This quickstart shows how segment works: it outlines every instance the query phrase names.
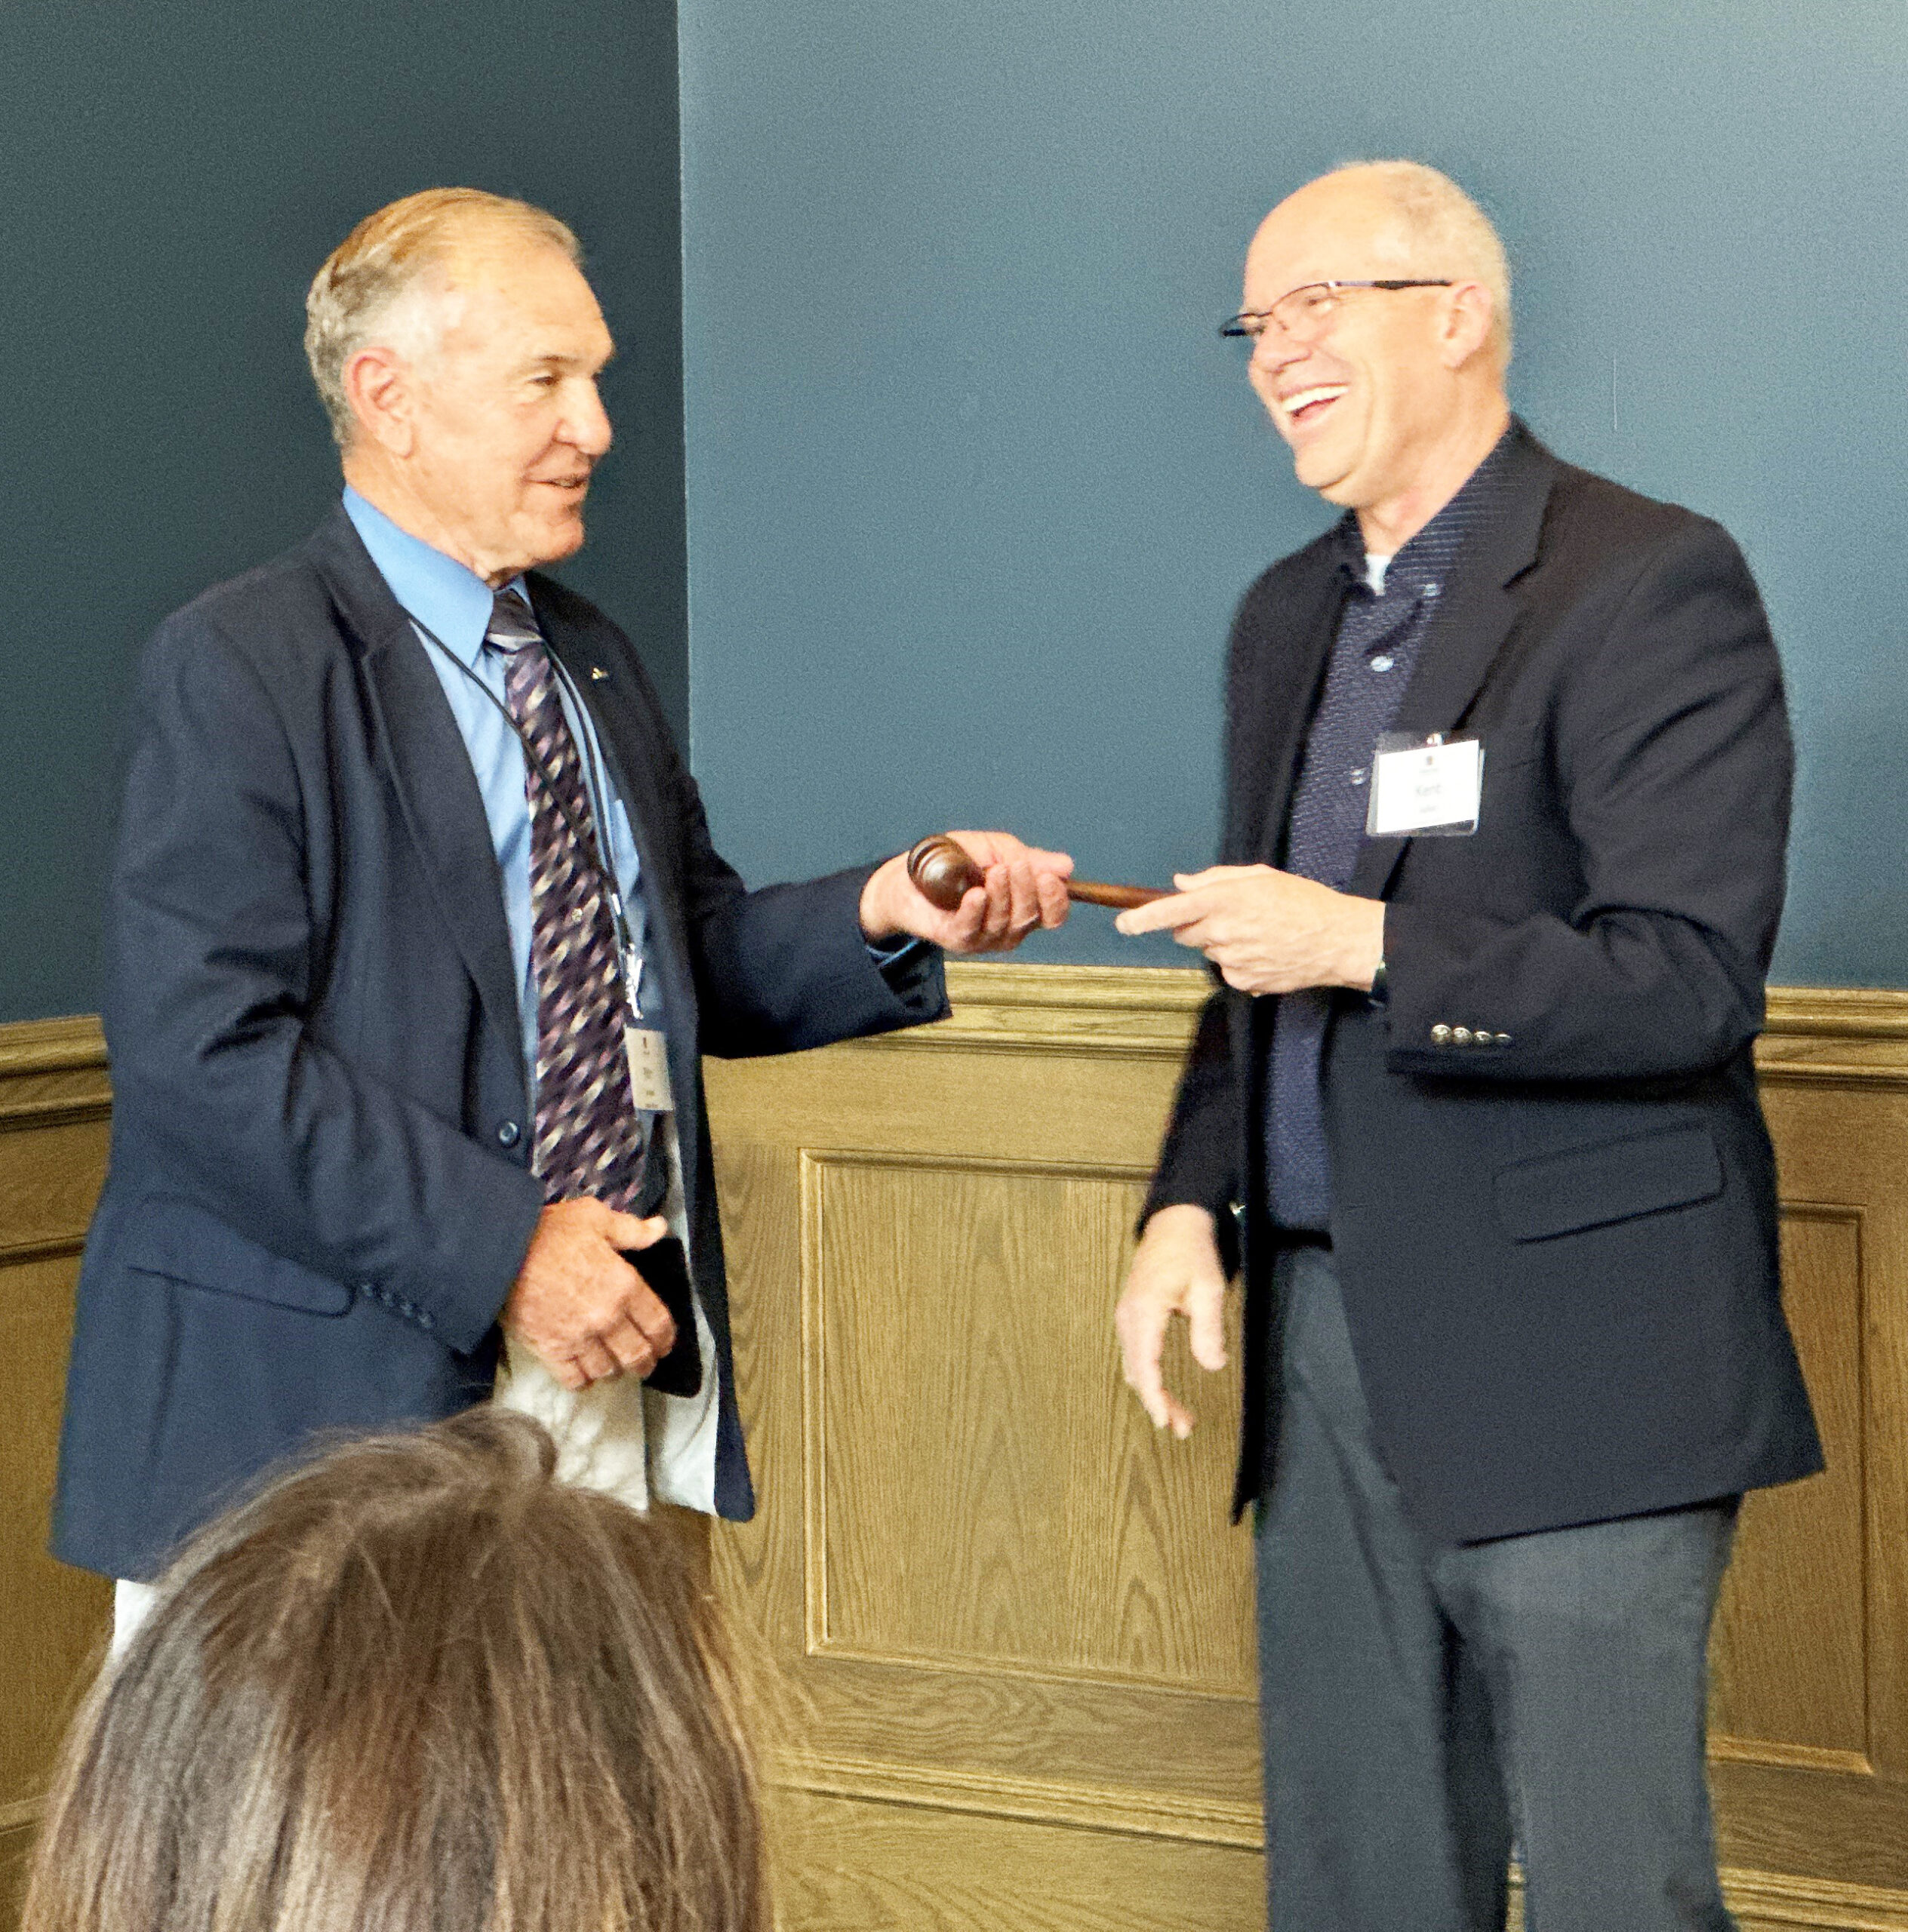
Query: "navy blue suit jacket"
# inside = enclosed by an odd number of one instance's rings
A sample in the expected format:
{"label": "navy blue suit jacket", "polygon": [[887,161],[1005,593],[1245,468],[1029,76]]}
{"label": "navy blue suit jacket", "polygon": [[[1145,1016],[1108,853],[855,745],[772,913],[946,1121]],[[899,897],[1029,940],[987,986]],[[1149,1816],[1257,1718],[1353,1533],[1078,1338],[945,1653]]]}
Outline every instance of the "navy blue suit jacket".
{"label": "navy blue suit jacket", "polygon": [[[1482,815],[1471,837],[1368,839],[1349,890],[1386,901],[1387,1004],[1347,992],[1336,998],[1322,1073],[1334,1196],[1330,1228],[1353,1344],[1380,1450],[1417,1521],[1439,1540],[1476,1540],[1668,1508],[1811,1473],[1821,1454],[1780,1300],[1774,1168],[1751,1061],[1783,889],[1792,757],[1778,660],[1755,586],[1737,547],[1716,524],[1561,463],[1519,426],[1500,513],[1460,553],[1396,723],[1400,732],[1476,731],[1485,746]],[[1279,1374],[1262,1119],[1271,1003],[1222,988],[1203,1013],[1146,1208],[1196,1201],[1214,1211],[1247,1281],[1246,1404],[1236,1505],[1258,1494],[1276,1434]],[[1297,770],[1346,595],[1335,541],[1327,535],[1267,571],[1242,600],[1230,643],[1225,863],[1279,863]]]}
{"label": "navy blue suit jacket", "polygon": [[[497,1320],[540,1211],[512,968],[497,866],[468,754],[423,648],[341,510],[298,550],[204,595],[162,626],[143,659],[134,751],[111,894],[106,1025],[115,1092],[109,1168],[82,1267],[54,1515],[54,1554],[108,1574],[138,1578],[249,1478],[325,1432],[446,1416],[489,1393],[499,1349]],[[937,955],[889,983],[863,942],[857,905],[866,869],[750,893],[712,848],[699,798],[630,641],[587,601],[535,574],[531,595],[548,641],[589,701],[635,832],[652,922],[648,958],[662,982],[697,1281],[717,1340],[722,1395],[716,1495],[723,1514],[746,1518],[754,1505],[736,1407],[727,1300],[700,1058],[782,1052],[935,1018],[946,1009]]]}

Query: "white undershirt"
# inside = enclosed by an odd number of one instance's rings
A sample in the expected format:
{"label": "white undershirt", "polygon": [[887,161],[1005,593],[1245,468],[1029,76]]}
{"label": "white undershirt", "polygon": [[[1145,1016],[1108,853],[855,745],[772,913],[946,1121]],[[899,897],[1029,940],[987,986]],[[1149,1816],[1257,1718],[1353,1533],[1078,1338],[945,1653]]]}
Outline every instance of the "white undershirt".
{"label": "white undershirt", "polygon": [[1387,571],[1396,553],[1379,555],[1368,552],[1365,554],[1366,580],[1368,586],[1375,595],[1382,595]]}

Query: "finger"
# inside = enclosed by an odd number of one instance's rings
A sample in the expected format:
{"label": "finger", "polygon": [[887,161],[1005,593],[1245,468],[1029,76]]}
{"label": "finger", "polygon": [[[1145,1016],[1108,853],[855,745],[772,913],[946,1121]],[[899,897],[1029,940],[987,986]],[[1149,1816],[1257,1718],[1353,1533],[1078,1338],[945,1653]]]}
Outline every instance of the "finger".
{"label": "finger", "polygon": [[593,1337],[586,1340],[571,1358],[573,1365],[580,1372],[586,1386],[595,1381],[612,1378],[620,1371],[616,1359],[599,1338]]}
{"label": "finger", "polygon": [[617,1211],[612,1211],[608,1232],[613,1244],[621,1249],[639,1250],[652,1245],[668,1234],[668,1223],[661,1215],[643,1218]]}
{"label": "finger", "polygon": [[1150,1298],[1123,1300],[1116,1315],[1116,1325],[1121,1343],[1124,1379],[1157,1428],[1168,1426],[1174,1406],[1164,1387],[1161,1364],[1168,1311]]}
{"label": "finger", "polygon": [[1008,866],[1008,879],[1010,902],[1009,937],[1016,944],[1041,923],[1041,906],[1037,877],[1031,864],[1022,859]]}
{"label": "finger", "polygon": [[948,950],[965,952],[980,949],[989,897],[984,885],[972,887],[964,894],[959,906],[949,916],[941,944]]}
{"label": "finger", "polygon": [[676,1324],[667,1307],[646,1281],[639,1281],[618,1313],[645,1336],[659,1359],[675,1344]]}
{"label": "finger", "polygon": [[661,1358],[652,1340],[625,1314],[619,1315],[600,1338],[620,1370],[641,1376],[648,1374]]}
{"label": "finger", "polygon": [[1064,924],[1070,912],[1071,903],[1067,893],[1064,878],[1053,872],[1042,872],[1037,875],[1042,925],[1051,930]]}
{"label": "finger", "polygon": [[1206,906],[1203,900],[1181,891],[1168,895],[1142,906],[1125,909],[1118,914],[1114,922],[1117,931],[1128,936],[1177,928],[1202,915]]}
{"label": "finger", "polygon": [[983,867],[1023,859],[1036,871],[1056,873],[1063,878],[1070,875],[1075,862],[1068,853],[1032,847],[1011,833],[996,832],[959,831],[947,835],[964,846]]}
{"label": "finger", "polygon": [[1223,1328],[1223,1285],[1199,1282],[1188,1291],[1184,1306],[1188,1321],[1190,1353],[1202,1369],[1215,1372],[1226,1367],[1226,1358]]}
{"label": "finger", "polygon": [[986,949],[999,949],[1005,940],[1012,923],[1012,898],[1009,869],[1005,866],[989,866],[986,875],[986,907],[977,943]]}

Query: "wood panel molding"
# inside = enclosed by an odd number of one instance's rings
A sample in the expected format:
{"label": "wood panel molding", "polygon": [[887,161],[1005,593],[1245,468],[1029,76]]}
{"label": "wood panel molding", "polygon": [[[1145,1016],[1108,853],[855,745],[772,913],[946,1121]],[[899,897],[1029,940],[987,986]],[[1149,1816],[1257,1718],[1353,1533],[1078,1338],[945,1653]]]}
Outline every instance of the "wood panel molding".
{"label": "wood panel molding", "polygon": [[0,1437],[0,1927],[14,1922],[48,1760],[104,1625],[109,1592],[102,1582],[57,1564],[44,1553],[74,1280],[84,1235],[103,1171],[111,1099],[104,1041],[97,1019],[82,1017],[0,1026],[0,1347],[12,1387],[8,1429]]}
{"label": "wood panel molding", "polygon": [[[1260,1841],[1243,1536],[1223,1519],[1233,1392],[1207,1384],[1194,1441],[1166,1445],[1134,1423],[1104,1332],[1132,1198],[1148,1171],[1176,1073],[1210,983],[1199,971],[952,963],[952,1017],[937,1026],[777,1061],[710,1066],[711,1094],[736,1287],[740,1392],[762,1475],[763,1514],[714,1538],[716,1583],[801,1709],[799,1739],[771,1761],[790,1932],[965,1924],[976,1932],[1249,1932],[1258,1925]],[[1714,1758],[1727,1893],[1746,1932],[1908,1932],[1908,992],[1773,988],[1757,1058],[1783,1170],[1786,1261],[1833,1464],[1830,1477],[1755,1499],[1720,1626]],[[0,1345],[39,1383],[0,1463],[0,1624],[23,1634],[0,1678],[0,1906],[31,1831],[47,1755],[106,1615],[105,1589],[42,1555],[72,1281],[103,1161],[111,1092],[100,1029],[85,1016],[0,1026]]]}
{"label": "wood panel molding", "polygon": [[[977,1927],[1016,1924],[960,1850],[962,1831],[1013,1850],[1047,1925],[1251,1928],[1260,1922],[1248,1867],[1260,1854],[1249,1664],[1236,1687],[1172,1681],[1159,1631],[1176,1591],[1204,1589],[1197,1642],[1224,1644],[1229,1619],[1249,1617],[1245,1540],[1224,1524],[1222,1458],[1200,1470],[1120,1435],[1106,1317],[1123,1260],[1100,1229],[1112,1195],[1148,1172],[1173,1082],[1210,983],[1202,972],[953,962],[948,1021],[790,1060],[709,1069],[740,1315],[740,1374],[762,1473],[763,1517],[717,1541],[719,1587],[756,1626],[807,1715],[802,1746],[776,1758],[773,1781],[803,1829],[788,1870],[796,1927],[946,1922],[912,1894],[903,1866],[926,1860],[937,1890]],[[1907,1134],[1908,992],[1776,989],[1757,1055],[1783,1174],[1785,1266],[1831,1453],[1831,1475],[1752,1499],[1719,1629],[1714,1762],[1728,1897],[1746,1931],[1908,1932],[1908,1616],[1896,1546],[1907,1499],[1908,1291]],[[1083,1543],[1068,1577],[1100,1577],[1069,1629],[976,1590],[981,1573],[1066,1589],[1050,1552],[1057,1534]],[[1070,1399],[1104,1470],[1097,1500],[1069,1470],[1051,1414]],[[1113,1667],[1128,1611],[1148,1632],[1139,1668]],[[1063,1354],[1086,1396],[1069,1395],[1037,1363]],[[1105,1561],[1135,1520],[1149,1548]],[[1197,1900],[1181,1887],[1194,1854],[1210,1890]]]}

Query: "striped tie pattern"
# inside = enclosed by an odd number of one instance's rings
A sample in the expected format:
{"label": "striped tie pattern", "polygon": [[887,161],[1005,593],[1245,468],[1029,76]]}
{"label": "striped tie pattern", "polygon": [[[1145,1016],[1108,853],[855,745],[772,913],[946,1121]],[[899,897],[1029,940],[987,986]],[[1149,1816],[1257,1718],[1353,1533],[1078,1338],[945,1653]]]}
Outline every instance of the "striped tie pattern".
{"label": "striped tie pattern", "polygon": [[592,1196],[617,1208],[647,1214],[655,1208],[643,1123],[632,1103],[622,1033],[626,1014],[617,970],[616,925],[598,861],[595,822],[577,745],[565,717],[551,661],[530,608],[519,592],[509,589],[497,594],[486,641],[506,656],[506,700],[526,740],[525,786],[531,820],[531,961],[537,989],[537,1099],[532,1163],[550,1201]]}

